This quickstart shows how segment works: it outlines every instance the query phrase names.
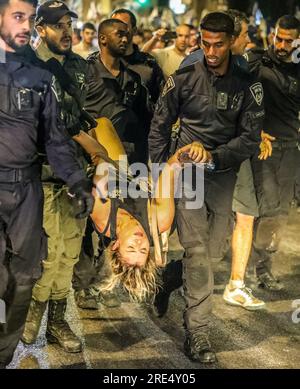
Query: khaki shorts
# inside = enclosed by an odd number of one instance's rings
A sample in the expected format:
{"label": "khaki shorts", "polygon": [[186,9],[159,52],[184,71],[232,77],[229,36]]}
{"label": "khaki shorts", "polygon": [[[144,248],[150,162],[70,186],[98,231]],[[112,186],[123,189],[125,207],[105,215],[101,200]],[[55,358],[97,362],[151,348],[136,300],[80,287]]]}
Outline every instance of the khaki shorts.
{"label": "khaki shorts", "polygon": [[253,179],[253,177],[250,160],[248,159],[242,163],[239,171],[233,197],[232,210],[239,213],[256,217],[260,216],[259,215],[258,204]]}

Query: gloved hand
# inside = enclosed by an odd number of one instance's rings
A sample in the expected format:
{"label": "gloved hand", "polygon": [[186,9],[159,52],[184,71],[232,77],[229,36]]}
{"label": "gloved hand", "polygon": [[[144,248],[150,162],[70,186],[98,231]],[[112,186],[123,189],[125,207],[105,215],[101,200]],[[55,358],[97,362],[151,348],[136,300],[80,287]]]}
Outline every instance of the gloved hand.
{"label": "gloved hand", "polygon": [[73,199],[73,203],[75,210],[74,214],[75,218],[80,218],[78,219],[84,218],[89,216],[93,209],[94,203],[94,198],[91,192],[92,190],[92,181],[88,180],[89,179],[85,179],[78,182],[72,186],[69,190],[69,196]]}
{"label": "gloved hand", "polygon": [[71,137],[73,137],[79,135],[81,131],[85,132],[89,130],[89,127],[87,123],[83,120],[82,121],[80,115],[79,117],[80,112],[76,115],[71,113],[65,113],[64,116],[64,120],[66,127],[67,131]]}

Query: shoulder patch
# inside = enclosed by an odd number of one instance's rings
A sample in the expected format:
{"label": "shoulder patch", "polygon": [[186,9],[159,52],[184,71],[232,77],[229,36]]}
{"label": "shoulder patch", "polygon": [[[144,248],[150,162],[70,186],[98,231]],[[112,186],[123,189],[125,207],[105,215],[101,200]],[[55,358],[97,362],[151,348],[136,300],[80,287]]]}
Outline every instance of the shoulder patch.
{"label": "shoulder patch", "polygon": [[195,69],[195,65],[193,64],[185,66],[184,66],[176,71],[176,74],[181,74],[189,72],[194,70]]}
{"label": "shoulder patch", "polygon": [[80,72],[75,72],[75,76],[78,83],[78,84],[83,85],[85,82],[85,74]]}
{"label": "shoulder patch", "polygon": [[264,94],[263,88],[261,83],[259,82],[257,82],[250,86],[250,91],[256,102],[258,106],[261,106],[263,100]]}
{"label": "shoulder patch", "polygon": [[163,89],[162,93],[162,97],[165,97],[171,90],[175,88],[175,84],[174,80],[172,76],[170,76],[166,82]]}

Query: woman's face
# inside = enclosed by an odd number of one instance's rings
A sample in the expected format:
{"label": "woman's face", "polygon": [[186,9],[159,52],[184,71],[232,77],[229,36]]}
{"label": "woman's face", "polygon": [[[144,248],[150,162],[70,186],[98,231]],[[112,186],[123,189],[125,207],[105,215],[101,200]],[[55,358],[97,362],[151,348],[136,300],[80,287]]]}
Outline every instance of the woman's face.
{"label": "woman's face", "polygon": [[131,219],[126,225],[126,227],[122,228],[118,235],[118,242],[119,246],[118,250],[121,258],[122,263],[130,267],[143,267],[145,264],[149,255],[150,246],[149,241],[144,230],[140,224],[136,219]]}

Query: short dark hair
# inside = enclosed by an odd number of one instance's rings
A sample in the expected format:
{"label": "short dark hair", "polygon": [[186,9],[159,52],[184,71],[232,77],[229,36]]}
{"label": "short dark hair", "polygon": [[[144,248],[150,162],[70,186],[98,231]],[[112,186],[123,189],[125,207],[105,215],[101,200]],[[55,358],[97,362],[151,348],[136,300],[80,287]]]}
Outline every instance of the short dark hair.
{"label": "short dark hair", "polygon": [[98,31],[98,36],[99,38],[100,34],[105,34],[106,29],[113,27],[116,24],[121,24],[127,26],[127,24],[122,21],[118,19],[107,19],[103,21],[99,24]]}
{"label": "short dark hair", "polygon": [[[10,0],[0,0],[0,12],[4,10],[9,4]],[[38,4],[38,0],[20,0],[30,4],[32,4],[34,8],[36,8]]]}
{"label": "short dark hair", "polygon": [[191,24],[185,23],[184,25],[188,27],[189,29],[190,27],[190,30],[196,29],[197,31],[197,27],[195,27],[195,26]]}
{"label": "short dark hair", "polygon": [[234,34],[237,38],[239,36],[242,30],[242,26],[241,23],[244,22],[248,24],[249,24],[249,20],[246,14],[245,13],[235,9],[229,9],[229,10],[225,12],[233,19],[234,23]]}
{"label": "short dark hair", "polygon": [[300,32],[300,21],[295,16],[289,15],[284,15],[278,19],[276,23],[276,27],[279,27],[283,29],[289,30],[294,29],[298,31],[298,35]]}
{"label": "short dark hair", "polygon": [[229,35],[234,35],[234,23],[231,17],[227,14],[223,12],[212,12],[208,14],[201,20],[200,27],[202,30],[206,30],[212,32],[223,32]]}
{"label": "short dark hair", "polygon": [[133,29],[134,28],[137,26],[137,20],[135,15],[129,10],[124,8],[120,8],[115,10],[114,10],[111,15],[111,17],[118,14],[126,14],[130,17],[130,21]]}
{"label": "short dark hair", "polygon": [[89,29],[95,31],[96,31],[96,28],[94,24],[90,22],[85,22],[87,23],[84,23],[82,27],[82,31],[86,30],[84,29]]}

